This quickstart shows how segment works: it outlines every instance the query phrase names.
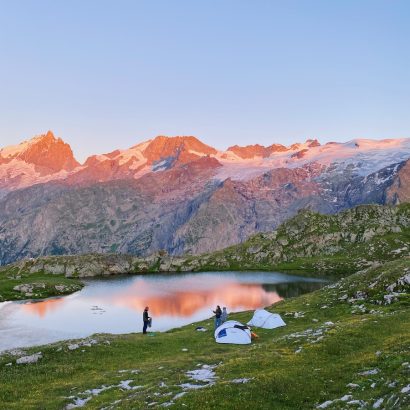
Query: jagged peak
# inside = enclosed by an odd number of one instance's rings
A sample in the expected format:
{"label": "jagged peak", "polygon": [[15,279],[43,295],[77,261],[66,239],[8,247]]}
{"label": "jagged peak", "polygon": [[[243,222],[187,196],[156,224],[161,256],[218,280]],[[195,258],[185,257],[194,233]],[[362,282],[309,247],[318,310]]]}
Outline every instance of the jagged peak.
{"label": "jagged peak", "polygon": [[62,138],[56,139],[51,129],[44,134],[40,134],[33,137],[27,140],[25,140],[18,144],[14,145],[7,146],[1,149],[0,150],[0,154],[5,158],[13,158],[18,156],[28,150],[32,146],[37,144],[46,142],[50,143],[59,141],[64,142],[60,139]]}
{"label": "jagged peak", "polygon": [[210,146],[204,143],[195,136],[168,136],[160,135],[149,141],[149,143],[146,149],[153,146],[167,146],[165,145],[173,146],[180,146],[184,145],[189,148],[195,147],[200,148],[205,152],[209,152],[216,153],[217,150]]}
{"label": "jagged peak", "polygon": [[235,145],[228,148],[226,152],[232,152],[239,157],[243,159],[249,159],[257,157],[267,158],[273,154],[288,151],[293,151],[302,149],[311,148],[317,147],[321,145],[317,139],[308,139],[303,143],[295,143],[288,147],[281,144],[277,144],[275,143],[271,145],[266,147],[262,145],[258,144],[243,146]]}
{"label": "jagged peak", "polygon": [[182,162],[186,162],[190,159],[217,153],[217,150],[212,147],[205,144],[197,138],[193,136],[176,136],[172,137],[162,136],[157,136],[146,145],[142,152],[149,164],[168,157],[179,157]]}
{"label": "jagged peak", "polygon": [[75,159],[71,147],[60,138],[56,138],[53,132],[50,130],[43,134],[37,135],[16,145],[6,147],[0,150],[0,156],[9,160],[13,159],[17,159],[36,165],[51,169],[53,172],[57,172],[61,170],[71,170],[80,165]]}
{"label": "jagged peak", "polygon": [[54,134],[51,130],[49,130],[44,134],[42,134],[38,136],[33,138],[34,139],[36,139],[46,141],[54,141],[61,140],[62,142],[61,138],[59,138],[57,139]]}
{"label": "jagged peak", "polygon": [[316,139],[307,139],[305,143],[306,145],[307,143],[308,147],[316,147],[321,146],[320,142]]}

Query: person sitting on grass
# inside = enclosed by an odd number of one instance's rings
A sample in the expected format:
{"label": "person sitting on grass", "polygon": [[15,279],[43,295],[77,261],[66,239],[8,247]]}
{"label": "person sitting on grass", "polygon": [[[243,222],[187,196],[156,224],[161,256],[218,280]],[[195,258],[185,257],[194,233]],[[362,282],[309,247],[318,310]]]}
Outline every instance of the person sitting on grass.
{"label": "person sitting on grass", "polygon": [[216,310],[212,312],[215,314],[215,329],[219,327],[221,324],[221,319],[222,311],[219,305],[217,305]]}

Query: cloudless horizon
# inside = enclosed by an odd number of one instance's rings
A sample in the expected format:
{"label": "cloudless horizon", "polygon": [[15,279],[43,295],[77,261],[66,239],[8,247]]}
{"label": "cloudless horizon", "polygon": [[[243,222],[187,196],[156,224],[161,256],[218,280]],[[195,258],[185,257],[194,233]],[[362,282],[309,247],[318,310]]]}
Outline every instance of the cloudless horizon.
{"label": "cloudless horizon", "polygon": [[410,2],[373,0],[333,2],[322,0],[303,1],[231,0],[199,2],[185,1],[80,1],[60,2],[38,1],[1,2],[0,25],[0,47],[2,59],[0,66],[0,147],[18,143],[50,129],[71,145],[76,157],[81,161],[91,154],[109,152],[118,148],[126,148],[159,135],[194,135],[202,141],[219,149],[234,145],[281,143],[285,145],[315,137],[323,143],[330,141],[345,141],[355,138],[397,138],[410,136]]}

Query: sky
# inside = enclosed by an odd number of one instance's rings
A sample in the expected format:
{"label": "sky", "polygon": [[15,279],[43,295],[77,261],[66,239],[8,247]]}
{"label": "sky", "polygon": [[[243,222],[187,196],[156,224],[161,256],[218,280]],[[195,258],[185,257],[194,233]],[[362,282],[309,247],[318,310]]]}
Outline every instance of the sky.
{"label": "sky", "polygon": [[349,140],[355,138],[385,138],[410,137],[410,2],[406,0],[345,0],[341,1],[317,0],[223,0],[193,1],[174,0],[118,1],[90,0],[16,1],[0,0],[0,148],[51,130],[71,145],[77,158],[83,160],[89,155],[127,147],[159,135],[193,135],[221,150],[233,145],[282,143],[286,145],[309,138],[318,138],[321,142]]}

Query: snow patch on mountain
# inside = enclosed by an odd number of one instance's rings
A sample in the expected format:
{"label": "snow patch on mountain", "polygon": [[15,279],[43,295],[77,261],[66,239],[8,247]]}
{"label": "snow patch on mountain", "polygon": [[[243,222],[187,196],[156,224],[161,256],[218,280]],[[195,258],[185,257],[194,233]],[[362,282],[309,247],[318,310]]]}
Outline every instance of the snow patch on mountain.
{"label": "snow patch on mountain", "polygon": [[[71,163],[70,168],[63,164],[66,157],[62,157],[61,166],[71,171],[59,171],[60,162],[52,169],[44,168],[45,158],[42,150],[54,144],[64,145],[67,151],[70,147],[49,133],[0,150],[0,189],[16,189],[39,183],[68,178],[76,182],[94,182],[121,179],[137,179],[150,172],[158,172],[206,157],[215,158],[221,165],[213,178],[222,181],[229,178],[236,180],[249,180],[274,169],[285,168],[291,169],[302,168],[310,164],[317,164],[323,167],[322,171],[336,175],[348,172],[352,175],[366,177],[383,168],[405,161],[410,158],[410,138],[376,140],[356,139],[343,143],[328,143],[321,146],[317,140],[309,140],[286,147],[281,145],[274,144],[269,147],[264,147],[258,144],[245,147],[234,146],[226,151],[217,151],[193,137],[160,137],[137,144],[127,149],[114,151],[110,153],[92,156],[81,166]],[[32,156],[27,159],[27,154],[37,143],[40,149],[32,161]],[[387,176],[383,175],[376,183],[385,184]],[[50,161],[55,160],[54,151],[49,151]]]}
{"label": "snow patch on mountain", "polygon": [[35,184],[48,182],[52,180],[60,180],[66,178],[70,172],[63,170],[59,172],[46,175],[41,175],[36,169],[35,165],[27,163],[18,159],[12,159],[10,162],[0,165],[0,187],[3,181],[8,181],[9,188],[17,188],[26,187]]}
{"label": "snow patch on mountain", "polygon": [[28,149],[31,145],[41,138],[42,137],[36,137],[32,139],[24,141],[19,144],[5,147],[5,148],[0,149],[0,156],[4,158],[13,158],[17,156]]}
{"label": "snow patch on mountain", "polygon": [[[309,142],[302,144],[295,144],[293,149],[281,152],[274,152],[267,158],[256,157],[249,159],[242,159],[233,154],[219,153],[215,156],[223,165],[216,178],[221,179],[230,178],[240,180],[246,180],[262,174],[268,170],[280,168],[298,168],[310,163],[317,163],[332,168],[332,172],[343,172],[348,167],[355,175],[366,176],[392,164],[397,164],[410,158],[410,138],[402,139],[376,141],[364,139],[357,139],[344,143],[331,143],[321,146],[309,146]],[[298,157],[293,154],[303,151],[303,156]]]}
{"label": "snow patch on mountain", "polygon": [[120,154],[113,158],[119,160],[119,164],[120,166],[125,164],[131,160],[134,160],[133,165],[135,169],[138,163],[138,166],[145,164],[147,161],[143,153],[143,152],[152,140],[147,141],[136,145],[127,150],[120,151]]}

